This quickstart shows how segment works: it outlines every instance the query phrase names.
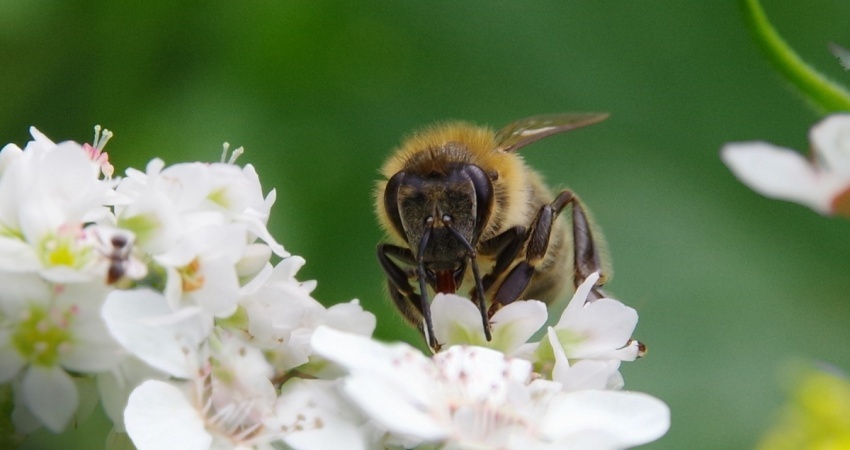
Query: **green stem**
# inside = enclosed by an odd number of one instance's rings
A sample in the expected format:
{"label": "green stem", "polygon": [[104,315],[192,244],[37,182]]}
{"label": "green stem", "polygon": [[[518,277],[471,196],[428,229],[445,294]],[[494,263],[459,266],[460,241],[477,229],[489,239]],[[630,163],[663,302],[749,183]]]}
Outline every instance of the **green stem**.
{"label": "green stem", "polygon": [[843,87],[826,78],[800,58],[788,45],[769,22],[758,0],[741,0],[746,22],[755,39],[771,62],[785,78],[804,94],[814,107],[824,113],[830,113],[844,111],[850,111],[850,93]]}

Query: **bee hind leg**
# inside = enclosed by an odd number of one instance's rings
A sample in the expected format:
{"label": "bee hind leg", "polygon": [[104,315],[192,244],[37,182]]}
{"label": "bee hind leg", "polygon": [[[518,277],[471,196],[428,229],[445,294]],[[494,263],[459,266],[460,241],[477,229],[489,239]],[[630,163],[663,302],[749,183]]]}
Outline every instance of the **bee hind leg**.
{"label": "bee hind leg", "polygon": [[588,302],[606,296],[602,288],[608,274],[604,273],[603,266],[600,261],[599,250],[586,212],[580,200],[568,189],[560,193],[553,204],[562,205],[561,209],[572,202],[572,223],[574,258],[574,285],[577,289],[593,272],[600,272],[600,277],[588,295]]}

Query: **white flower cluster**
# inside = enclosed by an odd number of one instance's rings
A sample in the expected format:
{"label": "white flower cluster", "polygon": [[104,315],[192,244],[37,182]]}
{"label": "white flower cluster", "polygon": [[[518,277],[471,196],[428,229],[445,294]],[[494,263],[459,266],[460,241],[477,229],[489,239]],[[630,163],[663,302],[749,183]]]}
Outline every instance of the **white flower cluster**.
{"label": "white flower cluster", "polygon": [[138,450],[207,449],[558,448],[605,449],[625,448],[658,439],[669,428],[669,411],[663,402],[644,394],[619,391],[624,382],[618,371],[620,362],[637,358],[642,349],[631,337],[638,318],[634,310],[611,298],[585,302],[594,275],[580,288],[556,325],[546,328],[542,341],[530,340],[547,320],[546,306],[533,300],[505,306],[492,319],[493,340],[485,341],[476,307],[466,298],[439,295],[433,302],[435,332],[445,351],[430,357],[404,344],[386,345],[371,339],[376,319],[355,300],[327,308],[310,296],[316,282],[300,282],[295,275],[305,261],[284,251],[265,228],[275,194],[264,196],[254,168],[228,162],[167,165],[155,158],[144,172],[128,168],[124,177],[115,178],[103,148],[111,133],[97,129],[94,144],[55,143],[33,128],[33,140],[23,149],[9,143],[0,152],[0,384],[14,391],[13,423],[20,434],[43,426],[57,433],[83,420],[98,399],[118,432],[126,432]]}
{"label": "white flower cluster", "polygon": [[410,448],[445,442],[445,448],[493,449],[620,449],[654,441],[669,429],[669,410],[663,402],[646,394],[618,391],[624,384],[618,369],[621,361],[633,361],[644,351],[640,343],[630,338],[638,320],[635,310],[607,297],[589,302],[586,298],[599,276],[595,273],[580,286],[555,326],[547,327],[542,341],[531,340],[547,321],[547,306],[540,301],[519,301],[503,307],[492,316],[492,340],[486,341],[477,307],[471,300],[453,295],[438,294],[431,305],[435,334],[443,349],[431,359],[405,344],[386,345],[323,327],[314,332],[313,345],[317,353],[345,367],[349,375],[343,381],[343,391],[385,434],[381,436],[383,448]]}

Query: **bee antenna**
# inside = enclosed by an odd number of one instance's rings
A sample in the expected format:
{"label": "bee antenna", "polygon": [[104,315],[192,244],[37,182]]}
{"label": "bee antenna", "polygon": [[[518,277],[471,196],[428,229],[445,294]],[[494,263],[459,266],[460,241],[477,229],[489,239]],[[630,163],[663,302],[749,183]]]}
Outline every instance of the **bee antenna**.
{"label": "bee antenna", "polygon": [[440,350],[434,334],[433,325],[428,297],[424,265],[424,253],[431,236],[433,225],[433,218],[429,217],[425,224],[426,226],[420,241],[417,256],[417,276],[419,281],[420,293],[420,308],[422,312],[425,323],[425,329],[429,346],[435,351]]}
{"label": "bee antenna", "polygon": [[466,248],[472,269],[476,287],[477,305],[479,309],[481,316],[486,339],[488,342],[492,340],[489,319],[486,309],[483,285],[478,265],[476,259],[477,253],[465,237],[458,232],[456,228],[452,225],[450,216],[444,215],[442,219],[443,223],[456,239]]}

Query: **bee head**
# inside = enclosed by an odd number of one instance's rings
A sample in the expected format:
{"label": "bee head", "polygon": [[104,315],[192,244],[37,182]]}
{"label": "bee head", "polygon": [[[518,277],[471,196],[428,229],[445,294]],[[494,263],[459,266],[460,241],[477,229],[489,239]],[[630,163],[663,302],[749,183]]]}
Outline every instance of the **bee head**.
{"label": "bee head", "polygon": [[[437,280],[449,278],[455,281],[454,286],[462,279],[468,257],[472,255],[487,219],[493,200],[493,188],[489,177],[477,166],[464,163],[453,163],[425,173],[400,171],[388,181],[384,199],[386,209],[394,226],[405,238],[410,248],[422,265],[431,284],[435,285]],[[448,287],[438,292],[454,291]]]}

